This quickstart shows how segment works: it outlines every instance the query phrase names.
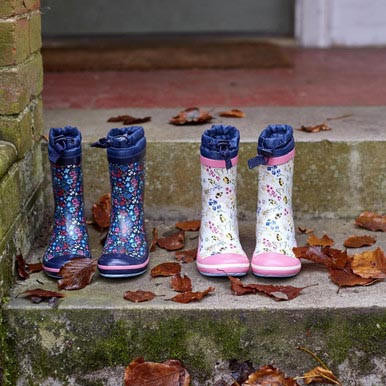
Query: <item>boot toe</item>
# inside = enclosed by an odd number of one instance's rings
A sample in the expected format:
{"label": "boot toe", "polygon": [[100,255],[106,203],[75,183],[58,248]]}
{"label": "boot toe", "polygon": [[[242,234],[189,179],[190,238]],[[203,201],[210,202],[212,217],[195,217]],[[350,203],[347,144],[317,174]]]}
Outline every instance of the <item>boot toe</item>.
{"label": "boot toe", "polygon": [[59,274],[60,269],[67,263],[73,259],[76,258],[86,258],[87,256],[62,255],[61,255],[59,255],[47,260],[49,259],[43,259],[43,269],[46,274],[51,277],[56,278],[62,278]]}
{"label": "boot toe", "polygon": [[199,272],[204,275],[209,276],[241,276],[245,275],[248,271],[250,266],[248,258],[244,254],[228,253],[222,254],[217,254],[205,257],[204,258],[199,256],[197,258],[197,267]]}
{"label": "boot toe", "polygon": [[296,275],[301,269],[301,264],[300,260],[294,257],[275,252],[265,252],[253,256],[251,265],[253,273],[257,276],[268,277],[288,277]]}
{"label": "boot toe", "polygon": [[132,255],[111,253],[105,253],[99,258],[98,263],[98,268],[101,275],[105,277],[128,277],[140,275],[146,271],[149,261],[149,256],[140,257]]}

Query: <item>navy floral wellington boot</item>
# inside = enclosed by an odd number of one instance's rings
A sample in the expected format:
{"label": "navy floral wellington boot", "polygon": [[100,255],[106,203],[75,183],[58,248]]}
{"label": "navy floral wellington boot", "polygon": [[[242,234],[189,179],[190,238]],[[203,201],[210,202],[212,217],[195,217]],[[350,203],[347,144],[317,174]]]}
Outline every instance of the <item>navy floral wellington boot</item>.
{"label": "navy floral wellington boot", "polygon": [[73,258],[86,257],[91,257],[89,247],[84,211],[82,171],[81,166],[81,134],[77,128],[68,126],[63,128],[52,128],[49,133],[48,153],[51,165],[53,190],[55,205],[53,230],[48,247],[43,257],[43,268],[46,274],[55,278],[60,278],[59,273],[61,267]]}
{"label": "navy floral wellington boot", "polygon": [[146,143],[143,127],[128,127],[111,129],[106,137],[91,146],[106,148],[109,165],[111,188],[111,202],[112,206],[109,231],[107,236],[102,254],[98,261],[98,268],[101,276],[112,278],[120,278],[140,275],[145,272],[149,261],[149,253],[144,224],[144,212],[143,208],[144,198],[144,181],[145,177],[144,162]]}

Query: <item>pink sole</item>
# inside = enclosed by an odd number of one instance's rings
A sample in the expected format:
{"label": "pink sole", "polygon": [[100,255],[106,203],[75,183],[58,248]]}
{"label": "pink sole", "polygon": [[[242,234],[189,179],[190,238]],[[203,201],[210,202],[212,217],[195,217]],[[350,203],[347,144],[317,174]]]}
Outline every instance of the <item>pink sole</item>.
{"label": "pink sole", "polygon": [[253,255],[251,266],[254,274],[259,276],[280,277],[284,277],[293,276],[300,272],[301,268],[301,263],[299,259],[293,257],[278,253],[272,252],[268,252],[257,255]]}
{"label": "pink sole", "polygon": [[243,274],[248,272],[250,265],[248,259],[244,255],[236,254],[229,253],[227,254],[218,254],[210,256],[203,258],[201,256],[197,256],[197,262],[196,262],[198,270],[203,273],[218,275],[222,273],[226,275],[235,274]]}
{"label": "pink sole", "polygon": [[44,271],[57,273],[61,270],[59,269],[58,269],[47,267],[43,265],[43,269]]}

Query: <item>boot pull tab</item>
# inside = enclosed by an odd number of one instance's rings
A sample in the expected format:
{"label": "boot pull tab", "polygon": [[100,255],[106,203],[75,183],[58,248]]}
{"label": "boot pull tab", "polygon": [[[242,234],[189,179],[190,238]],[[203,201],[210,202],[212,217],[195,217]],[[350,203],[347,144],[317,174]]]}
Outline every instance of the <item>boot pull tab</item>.
{"label": "boot pull tab", "polygon": [[223,158],[224,158],[226,167],[227,170],[231,168],[232,166],[229,149],[229,141],[225,140],[222,140],[218,142],[219,150],[220,153]]}
{"label": "boot pull tab", "polygon": [[252,169],[259,165],[266,165],[268,161],[268,158],[272,155],[272,151],[269,149],[259,149],[258,147],[258,153],[262,153],[248,160],[248,165],[249,169]]}

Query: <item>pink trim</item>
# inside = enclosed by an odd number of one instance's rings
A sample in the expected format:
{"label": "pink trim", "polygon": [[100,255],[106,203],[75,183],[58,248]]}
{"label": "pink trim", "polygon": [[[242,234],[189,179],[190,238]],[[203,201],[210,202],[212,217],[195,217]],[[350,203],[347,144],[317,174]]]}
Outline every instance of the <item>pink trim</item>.
{"label": "pink trim", "polygon": [[[225,168],[226,166],[225,160],[216,160],[207,158],[201,155],[200,156],[200,160],[201,164],[207,166],[215,168]],[[231,159],[232,166],[237,165],[238,161],[238,154],[237,156]]]}
{"label": "pink trim", "polygon": [[267,163],[266,165],[272,166],[276,165],[280,165],[286,163],[295,157],[295,147],[292,151],[282,156],[278,157],[268,157],[267,159]]}
{"label": "pink trim", "polygon": [[118,270],[133,269],[137,269],[142,268],[148,265],[149,261],[149,257],[144,263],[135,265],[126,265],[108,266],[98,264],[98,268],[105,270]]}
{"label": "pink trim", "polygon": [[45,271],[58,273],[60,270],[61,269],[47,267],[43,265],[43,268]]}
{"label": "pink trim", "polygon": [[197,267],[200,272],[219,274],[223,273],[226,274],[231,274],[244,273],[248,272],[250,264],[248,258],[244,255],[232,253],[228,253],[224,254],[218,254],[205,257],[197,256]]}
{"label": "pink trim", "polygon": [[300,260],[294,257],[274,252],[268,252],[255,255],[253,256],[251,264],[252,270],[255,274],[263,276],[268,276],[283,277],[295,275],[301,270],[301,264]]}

